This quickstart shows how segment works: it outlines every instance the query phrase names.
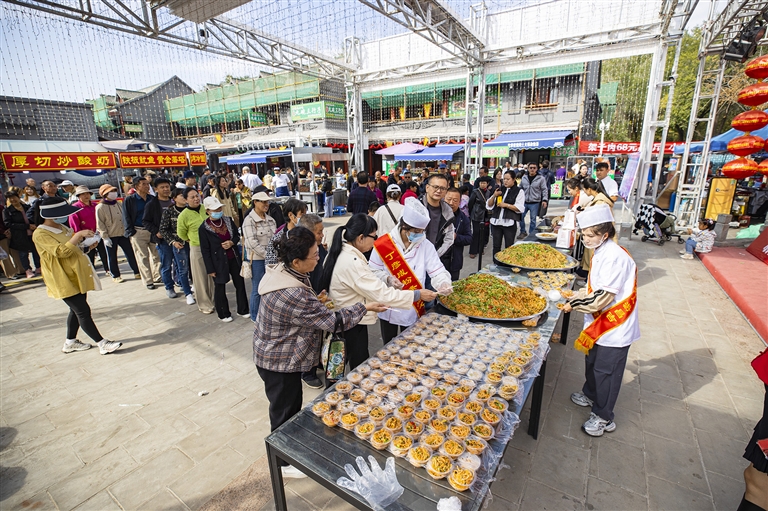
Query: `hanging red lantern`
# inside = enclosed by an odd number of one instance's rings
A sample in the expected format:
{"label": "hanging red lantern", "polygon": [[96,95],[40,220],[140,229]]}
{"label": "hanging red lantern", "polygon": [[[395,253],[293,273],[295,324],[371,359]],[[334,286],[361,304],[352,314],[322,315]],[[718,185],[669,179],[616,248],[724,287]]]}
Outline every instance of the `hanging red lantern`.
{"label": "hanging red lantern", "polygon": [[746,87],[739,92],[737,100],[741,104],[752,107],[757,107],[768,101],[768,82],[758,82],[760,83],[753,84]]}
{"label": "hanging red lantern", "polygon": [[768,78],[768,55],[765,55],[754,59],[748,63],[745,68],[745,74],[751,78],[759,80],[763,80]]}
{"label": "hanging red lantern", "polygon": [[727,147],[728,152],[735,155],[744,157],[762,150],[766,141],[760,137],[753,135],[744,135],[735,138],[728,142]]}
{"label": "hanging red lantern", "polygon": [[758,172],[758,164],[754,161],[750,159],[742,157],[731,161],[725,164],[722,169],[722,174],[727,177],[739,180],[744,179],[753,175]]}
{"label": "hanging red lantern", "polygon": [[764,175],[768,176],[768,159],[764,159],[758,166],[758,172],[759,172]]}
{"label": "hanging red lantern", "polygon": [[739,114],[732,120],[731,125],[734,129],[745,132],[750,132],[758,130],[768,125],[768,113],[761,110],[749,110]]}

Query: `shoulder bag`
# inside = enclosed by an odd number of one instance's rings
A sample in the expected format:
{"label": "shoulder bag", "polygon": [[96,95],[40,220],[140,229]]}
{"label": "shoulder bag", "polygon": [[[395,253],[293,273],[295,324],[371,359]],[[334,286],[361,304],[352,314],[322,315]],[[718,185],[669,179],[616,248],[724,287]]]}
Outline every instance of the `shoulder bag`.
{"label": "shoulder bag", "polygon": [[340,312],[335,312],[336,319],[333,333],[327,333],[323,341],[321,359],[326,369],[326,381],[334,381],[339,379],[344,376],[345,368],[346,351],[345,340],[343,333],[343,322]]}

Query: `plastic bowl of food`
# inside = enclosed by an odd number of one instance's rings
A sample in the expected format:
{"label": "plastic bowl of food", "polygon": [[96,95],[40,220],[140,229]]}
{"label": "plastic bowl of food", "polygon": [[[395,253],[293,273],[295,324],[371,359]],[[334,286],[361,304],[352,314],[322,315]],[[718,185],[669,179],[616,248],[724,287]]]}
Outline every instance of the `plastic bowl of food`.
{"label": "plastic bowl of food", "polygon": [[465,411],[459,413],[457,417],[457,423],[463,424],[472,427],[477,421],[477,415],[470,412]]}
{"label": "plastic bowl of food", "polygon": [[362,380],[364,375],[359,372],[352,372],[347,375],[347,380],[352,383],[355,384],[359,384]]}
{"label": "plastic bowl of food", "polygon": [[487,442],[483,439],[475,435],[470,435],[464,442],[467,452],[479,456],[488,446]]}
{"label": "plastic bowl of food", "polygon": [[354,389],[350,392],[349,397],[349,399],[353,401],[358,403],[363,401],[365,399],[366,395],[365,391],[361,389]]}
{"label": "plastic bowl of food", "polygon": [[394,415],[398,418],[404,421],[409,420],[412,416],[414,412],[413,406],[406,404],[404,404],[397,407],[394,412]]}
{"label": "plastic bowl of food", "polygon": [[384,428],[388,431],[392,433],[398,433],[402,430],[403,424],[402,420],[393,416],[389,416],[386,420],[384,424]]}
{"label": "plastic bowl of food", "polygon": [[380,429],[373,432],[370,438],[370,442],[373,447],[378,450],[383,450],[387,448],[391,442],[392,438],[392,434],[388,431],[384,429]]}
{"label": "plastic bowl of food", "polygon": [[451,472],[448,481],[451,486],[458,491],[465,491],[469,489],[475,477],[475,473],[473,471],[460,467],[456,467]]}
{"label": "plastic bowl of food", "polygon": [[495,427],[501,420],[501,414],[489,408],[485,408],[482,413],[481,411],[480,418],[488,424]]}
{"label": "plastic bowl of food", "polygon": [[363,440],[367,440],[370,438],[376,427],[375,423],[371,421],[366,421],[357,424],[354,429],[354,432],[357,437]]}
{"label": "plastic bowl of food", "polygon": [[507,411],[509,405],[505,400],[497,397],[493,397],[488,400],[487,405],[489,409],[499,414],[502,414]]}
{"label": "plastic bowl of food", "polygon": [[410,448],[407,455],[407,460],[414,466],[418,468],[424,467],[432,454],[432,451],[427,447],[423,445],[417,445]]}
{"label": "plastic bowl of food", "polygon": [[413,439],[405,435],[395,435],[392,439],[389,449],[392,454],[398,457],[404,457],[413,444]]}
{"label": "plastic bowl of food", "polygon": [[453,467],[450,457],[439,454],[434,454],[429,460],[426,465],[426,469],[430,476],[437,480],[445,478],[451,471]]}
{"label": "plastic bowl of food", "polygon": [[423,424],[427,424],[432,418],[434,414],[430,411],[425,409],[421,409],[414,412],[413,419],[414,420]]}
{"label": "plastic bowl of food", "polygon": [[412,406],[416,406],[420,404],[422,399],[422,395],[418,392],[413,392],[411,393],[406,395],[404,401],[406,403]]}
{"label": "plastic bowl of food", "polygon": [[336,426],[339,422],[341,417],[341,413],[337,410],[331,410],[323,415],[322,419],[325,425],[332,427]]}
{"label": "plastic bowl of food", "polygon": [[426,399],[422,402],[422,406],[428,410],[432,411],[433,412],[440,408],[441,402],[437,399],[433,397],[429,397],[431,398]]}
{"label": "plastic bowl of food", "polygon": [[355,426],[359,423],[359,417],[353,412],[348,412],[350,413],[343,414],[339,423],[341,427],[347,430],[353,430]]}
{"label": "plastic bowl of food", "polygon": [[480,424],[475,424],[472,428],[473,433],[480,438],[486,441],[486,442],[494,437],[495,432],[493,427],[488,424],[484,423],[478,423]]}
{"label": "plastic bowl of food", "polygon": [[413,439],[418,438],[424,431],[424,424],[420,422],[413,420],[409,420],[404,423],[403,430],[406,435]]}
{"label": "plastic bowl of food", "polygon": [[371,394],[366,396],[364,401],[366,405],[373,407],[373,406],[377,406],[381,403],[382,399],[381,397],[374,394]]}
{"label": "plastic bowl of food", "polygon": [[462,407],[466,400],[466,395],[462,393],[458,392],[453,392],[448,394],[446,398],[446,402],[449,406],[457,409]]}
{"label": "plastic bowl of food", "polygon": [[352,411],[356,405],[356,403],[348,399],[344,399],[338,403],[336,408],[343,414],[348,413]]}
{"label": "plastic bowl of food", "polygon": [[312,411],[317,417],[321,417],[327,413],[331,410],[331,405],[326,402],[322,401],[315,403],[312,407]]}
{"label": "plastic bowl of food", "polygon": [[462,443],[456,440],[448,438],[439,449],[440,453],[450,457],[452,459],[456,459],[465,452],[465,448]]}
{"label": "plastic bowl of food", "polygon": [[343,395],[338,392],[331,392],[326,395],[324,399],[328,403],[332,406],[334,406],[337,404],[344,398]]}
{"label": "plastic bowl of food", "polygon": [[379,406],[375,406],[369,410],[369,419],[373,422],[378,426],[385,420],[387,414],[383,408]]}
{"label": "plastic bowl of food", "polygon": [[341,381],[336,384],[335,391],[344,395],[346,395],[350,393],[353,387],[353,386],[350,382],[346,381]]}
{"label": "plastic bowl of food", "polygon": [[470,427],[467,425],[459,423],[454,423],[449,428],[449,437],[459,441],[463,441],[470,435],[471,431]]}
{"label": "plastic bowl of food", "polygon": [[373,388],[373,392],[377,395],[384,397],[388,394],[390,390],[390,386],[389,385],[382,383],[378,383],[380,384],[376,384]]}
{"label": "plastic bowl of food", "polygon": [[431,434],[424,435],[421,440],[425,445],[434,451],[438,449],[442,444],[445,440],[444,436],[438,433],[429,433]]}

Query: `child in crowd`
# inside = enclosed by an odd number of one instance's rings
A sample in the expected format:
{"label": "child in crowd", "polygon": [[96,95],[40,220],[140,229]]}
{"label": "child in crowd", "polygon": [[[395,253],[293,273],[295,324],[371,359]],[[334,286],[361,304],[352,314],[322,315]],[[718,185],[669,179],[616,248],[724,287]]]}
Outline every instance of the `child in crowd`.
{"label": "child in crowd", "polygon": [[680,251],[682,259],[690,260],[693,259],[693,254],[694,250],[699,253],[710,253],[713,247],[716,235],[714,231],[715,224],[713,220],[705,218],[699,221],[698,229],[688,229],[688,232],[691,236],[686,240],[685,249]]}

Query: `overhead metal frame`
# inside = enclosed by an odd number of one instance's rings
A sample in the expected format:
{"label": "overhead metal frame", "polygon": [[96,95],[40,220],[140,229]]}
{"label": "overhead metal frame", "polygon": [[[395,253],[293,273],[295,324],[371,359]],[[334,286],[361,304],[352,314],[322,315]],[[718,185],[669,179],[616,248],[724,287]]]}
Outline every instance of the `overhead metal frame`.
{"label": "overhead metal frame", "polygon": [[438,47],[462,61],[467,65],[476,65],[482,61],[481,52],[485,46],[485,39],[476,33],[456,14],[441,0],[357,0],[361,3],[382,14],[388,18],[427,40]]}
{"label": "overhead metal frame", "polygon": [[733,39],[737,37],[743,27],[759,15],[768,12],[768,0],[729,0],[719,15],[706,26],[702,34],[701,46],[702,52],[709,54],[719,53],[723,52]]}
{"label": "overhead metal frame", "polygon": [[134,9],[119,0],[71,0],[67,3],[44,0],[2,0],[8,3],[24,7],[105,28],[219,55],[240,59],[275,68],[298,72],[322,78],[339,79],[352,70],[340,61],[221,16],[213,18],[203,23],[196,23],[170,15],[158,14],[161,5],[142,0]]}

